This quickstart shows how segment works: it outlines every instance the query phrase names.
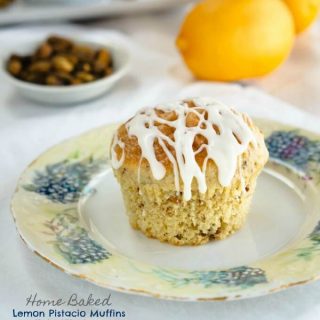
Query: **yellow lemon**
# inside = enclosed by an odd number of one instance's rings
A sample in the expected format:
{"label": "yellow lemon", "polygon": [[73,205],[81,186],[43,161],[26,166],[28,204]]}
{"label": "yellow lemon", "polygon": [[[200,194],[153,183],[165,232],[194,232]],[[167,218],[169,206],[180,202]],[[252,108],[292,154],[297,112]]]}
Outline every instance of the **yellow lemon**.
{"label": "yellow lemon", "polygon": [[229,81],[260,76],[270,72],[286,59],[292,47],[294,39],[294,24],[292,16],[288,8],[282,0],[206,0],[197,4],[185,18],[176,41],[177,46],[186,64],[197,78],[207,80]]}
{"label": "yellow lemon", "polygon": [[299,33],[305,30],[317,17],[319,11],[320,5],[320,0],[284,0],[285,2],[288,6],[293,16],[295,24],[296,32],[297,33]]}

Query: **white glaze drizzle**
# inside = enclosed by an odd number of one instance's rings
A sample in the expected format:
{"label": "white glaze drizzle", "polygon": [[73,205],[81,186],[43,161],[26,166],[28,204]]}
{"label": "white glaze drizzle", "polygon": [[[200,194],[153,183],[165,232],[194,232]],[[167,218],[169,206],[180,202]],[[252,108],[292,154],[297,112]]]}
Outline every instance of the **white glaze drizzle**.
{"label": "white glaze drizzle", "polygon": [[[125,154],[124,150],[125,144],[120,140],[119,139],[117,134],[115,134],[113,138],[113,141],[111,149],[111,164],[114,169],[119,169],[122,165],[125,159]],[[115,146],[117,145],[121,148],[122,152],[121,157],[118,161],[117,156],[117,155],[115,151]]]}
{"label": "white glaze drizzle", "polygon": [[[194,102],[195,107],[191,108],[183,101],[162,105],[155,108],[143,108],[125,125],[129,136],[136,136],[141,150],[141,158],[138,170],[138,179],[140,179],[140,168],[142,159],[146,159],[150,166],[153,177],[157,180],[163,179],[167,173],[163,164],[157,160],[153,145],[157,139],[172,164],[176,190],[180,193],[180,177],[183,183],[183,194],[186,201],[191,200],[191,187],[193,179],[196,179],[200,193],[205,193],[207,189],[206,180],[206,168],[209,159],[213,160],[218,168],[218,178],[221,185],[225,187],[230,185],[236,171],[238,156],[246,150],[250,142],[256,143],[253,133],[240,114],[228,107],[210,98],[197,98],[189,100]],[[121,167],[125,158],[124,144],[116,134],[111,149],[111,159],[113,168],[117,169]],[[160,131],[155,123],[165,124],[175,128],[174,141]],[[186,127],[186,120],[188,113],[193,113],[200,119],[196,127]],[[157,115],[156,109],[166,112],[175,112],[178,119],[171,121],[164,119]],[[207,139],[208,143],[203,145],[197,150],[193,151],[193,141],[198,134]],[[208,152],[201,169],[196,160],[196,154],[204,149]],[[119,160],[114,149],[118,145],[122,150],[122,154]],[[175,158],[166,145],[171,146],[175,151]],[[218,132],[214,129],[213,125],[219,128]],[[207,112],[207,120],[203,111]]]}

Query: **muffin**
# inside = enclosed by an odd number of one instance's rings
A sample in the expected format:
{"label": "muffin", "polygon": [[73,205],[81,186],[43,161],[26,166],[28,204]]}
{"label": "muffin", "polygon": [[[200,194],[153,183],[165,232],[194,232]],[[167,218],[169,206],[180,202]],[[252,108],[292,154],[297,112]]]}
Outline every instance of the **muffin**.
{"label": "muffin", "polygon": [[114,174],[120,184],[129,220],[132,227],[140,230],[149,237],[176,245],[197,245],[205,243],[212,239],[223,239],[235,232],[242,226],[249,209],[257,178],[268,158],[268,152],[265,145],[263,135],[248,116],[237,111],[210,98],[194,98],[142,109],[135,116],[119,127],[113,138],[110,153]]}

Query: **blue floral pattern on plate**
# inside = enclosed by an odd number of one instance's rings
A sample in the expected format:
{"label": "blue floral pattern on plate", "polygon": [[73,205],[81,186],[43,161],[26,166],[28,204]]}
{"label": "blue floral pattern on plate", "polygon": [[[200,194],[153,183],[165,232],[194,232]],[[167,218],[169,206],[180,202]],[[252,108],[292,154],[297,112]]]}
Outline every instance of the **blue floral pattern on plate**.
{"label": "blue floral pattern on plate", "polygon": [[299,134],[295,129],[294,131],[274,131],[266,140],[266,144],[272,159],[276,159],[293,166],[298,169],[303,171],[305,174],[309,175],[316,170],[319,172],[320,156],[320,141],[314,141],[306,137]]}
{"label": "blue floral pattern on plate", "polygon": [[94,160],[92,157],[78,162],[71,162],[67,160],[46,166],[43,171],[36,171],[32,184],[24,186],[26,190],[34,192],[44,196],[53,202],[68,203],[73,203],[78,200],[84,188],[89,182],[93,175],[97,173],[100,169],[102,164],[102,160]]}
{"label": "blue floral pattern on plate", "polygon": [[155,269],[154,271],[160,278],[169,282],[174,286],[178,287],[187,285],[192,284],[199,284],[207,288],[219,284],[225,284],[223,285],[238,287],[236,286],[244,287],[248,287],[267,282],[267,279],[265,273],[261,268],[255,268],[244,266],[218,271],[192,271],[181,278],[181,274],[176,274],[167,270],[161,269]]}
{"label": "blue floral pattern on plate", "polygon": [[111,255],[108,251],[95,241],[90,238],[87,231],[80,225],[76,210],[72,208],[72,209],[64,211],[57,215],[51,220],[46,223],[46,227],[52,232],[56,239],[54,242],[55,247],[62,256],[71,264],[80,264],[93,263],[108,259]]}
{"label": "blue floral pattern on plate", "polygon": [[[302,135],[301,136],[297,130],[292,130],[290,131],[274,131],[266,140],[266,144],[268,148],[271,158],[293,166],[294,167],[302,171],[307,179],[319,179],[320,167],[320,140],[312,140]],[[312,245],[298,250],[298,256],[308,259],[314,251],[320,251],[320,221],[313,231],[309,235],[308,237],[311,241]]]}

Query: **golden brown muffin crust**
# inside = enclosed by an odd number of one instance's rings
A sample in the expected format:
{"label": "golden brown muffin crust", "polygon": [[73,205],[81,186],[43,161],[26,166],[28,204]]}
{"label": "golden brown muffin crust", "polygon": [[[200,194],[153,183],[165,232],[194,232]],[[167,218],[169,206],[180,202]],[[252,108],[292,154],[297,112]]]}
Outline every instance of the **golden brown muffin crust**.
{"label": "golden brown muffin crust", "polygon": [[[133,118],[130,118],[127,122],[121,125],[117,131],[118,139],[124,143],[124,149],[117,144],[114,148],[118,161],[121,157],[123,152],[125,153],[124,164],[127,166],[138,165],[141,159],[141,149],[139,145],[137,137],[128,135],[127,124]],[[208,120],[208,112],[204,109],[199,108],[192,100],[184,100],[190,110],[186,116],[186,128],[194,127],[198,126],[200,119],[195,112],[191,110],[197,106],[197,112],[202,114],[205,113],[204,118]],[[156,139],[153,146],[157,160],[163,164],[166,169],[172,169],[172,163],[157,139]],[[175,127],[155,121],[154,124],[160,131],[174,142],[174,137]],[[177,119],[177,115],[175,111],[165,111],[159,106],[155,108],[157,116],[162,119],[169,121],[174,121]],[[254,133],[256,137],[263,138],[261,133],[258,128],[254,126],[250,118],[243,114],[239,113],[232,109],[233,112],[241,116],[245,122]],[[193,151],[195,152],[204,145],[208,144],[207,138],[200,134],[197,134],[193,143]],[[202,167],[203,163],[207,156],[207,151],[205,147],[200,152],[196,154],[195,158],[199,166]],[[174,148],[165,141],[164,142],[166,146],[176,160],[176,154]],[[215,134],[220,135],[220,128],[214,122],[211,128],[217,133]],[[146,159],[142,159],[141,166],[148,169],[149,165]],[[235,133],[234,137],[240,144],[241,142]],[[254,147],[252,143],[250,143],[249,148],[253,148]],[[200,127],[204,129],[205,124],[201,124]],[[209,162],[214,162],[210,158]]]}

